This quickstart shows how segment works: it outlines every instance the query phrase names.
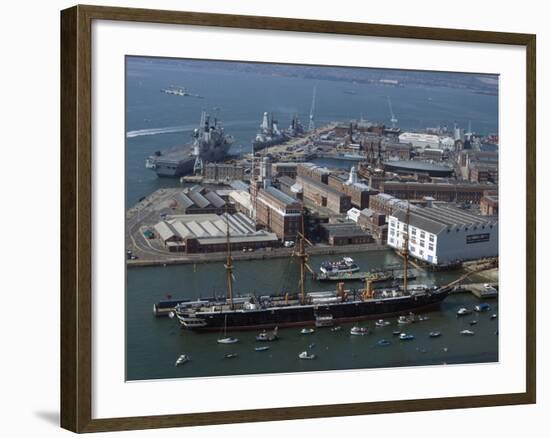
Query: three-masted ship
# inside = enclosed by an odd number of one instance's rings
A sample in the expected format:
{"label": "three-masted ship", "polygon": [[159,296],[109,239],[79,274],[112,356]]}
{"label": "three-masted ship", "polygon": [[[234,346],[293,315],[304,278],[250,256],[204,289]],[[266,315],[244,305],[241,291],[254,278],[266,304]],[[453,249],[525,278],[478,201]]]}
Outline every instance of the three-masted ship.
{"label": "three-masted ship", "polygon": [[300,262],[300,273],[299,290],[293,293],[259,296],[253,295],[233,296],[233,265],[228,222],[227,235],[227,256],[225,267],[227,278],[227,297],[223,299],[211,299],[179,304],[174,311],[182,327],[196,331],[235,330],[266,329],[313,325],[320,320],[330,320],[335,324],[370,319],[376,319],[437,309],[442,301],[448,296],[451,286],[429,286],[418,284],[408,284],[409,231],[407,226],[402,253],[403,259],[403,284],[399,286],[375,289],[371,280],[367,280],[362,290],[345,290],[343,282],[338,283],[335,291],[306,292],[305,287],[306,270],[312,272],[307,262],[308,258],[305,248],[306,239],[302,232],[299,233],[297,258]]}

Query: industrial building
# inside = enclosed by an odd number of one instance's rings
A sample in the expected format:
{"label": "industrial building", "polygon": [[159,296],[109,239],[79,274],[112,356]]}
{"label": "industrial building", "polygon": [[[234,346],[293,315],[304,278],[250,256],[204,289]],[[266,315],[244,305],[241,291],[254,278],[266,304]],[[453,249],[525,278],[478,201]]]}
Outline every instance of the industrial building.
{"label": "industrial building", "polygon": [[245,167],[231,164],[215,163],[207,163],[204,168],[204,178],[208,180],[217,181],[222,181],[241,180],[245,178]]}
{"label": "industrial building", "polygon": [[475,162],[469,166],[469,181],[476,183],[498,183],[498,164],[484,164],[480,162]]}
{"label": "industrial building", "polygon": [[295,240],[298,232],[301,230],[302,210],[302,204],[298,201],[274,187],[267,186],[258,190],[256,197],[256,219],[258,223],[266,227],[277,235],[280,240]]}
{"label": "industrial building", "polygon": [[249,192],[245,190],[234,190],[229,192],[229,199],[233,204],[236,211],[244,214],[253,219],[254,213],[254,208],[251,196]]}
{"label": "industrial building", "polygon": [[440,140],[437,135],[420,133],[408,132],[404,132],[398,136],[400,143],[410,144],[416,148],[440,148]]}
{"label": "industrial building", "polygon": [[360,210],[356,208],[352,208],[347,213],[348,219],[352,220],[365,229],[367,229],[377,242],[383,243],[385,244],[387,240],[387,231],[388,227],[386,222],[386,218],[385,214],[373,210],[369,208],[367,208]]}
{"label": "industrial building", "polygon": [[334,223],[320,224],[320,231],[322,239],[330,245],[335,246],[359,244],[372,243],[374,240],[370,233],[359,226],[357,224],[348,222],[349,223]]}
{"label": "industrial building", "polygon": [[176,209],[183,214],[221,214],[231,209],[232,207],[226,203],[226,201],[215,192],[197,185],[187,189],[183,189],[174,194],[174,204],[172,204],[172,209]]}
{"label": "industrial building", "polygon": [[[228,238],[232,250],[241,250],[245,248],[261,248],[279,246],[277,235],[264,230],[256,231],[254,222],[242,213],[238,213],[231,215],[225,213],[221,215],[210,214],[176,215],[170,216],[158,223],[154,227],[155,234],[169,251],[174,252],[199,253],[212,252],[222,252],[227,250]],[[229,227],[229,239],[228,235],[228,225]]]}
{"label": "industrial building", "polygon": [[405,175],[418,174],[426,174],[432,177],[450,177],[454,172],[454,168],[428,161],[416,160],[390,160],[383,163],[384,169],[387,171]]}
{"label": "industrial building", "polygon": [[298,184],[302,187],[304,199],[308,199],[316,205],[322,207],[326,207],[336,213],[344,213],[351,208],[351,197],[321,181],[299,173],[297,177]]}
{"label": "industrial building", "polygon": [[491,194],[487,193],[481,198],[480,205],[480,210],[483,215],[490,215],[488,216],[498,215],[498,209],[499,201],[498,194]]}
{"label": "industrial building", "polygon": [[450,205],[431,204],[426,207],[412,207],[407,215],[407,210],[397,209],[388,218],[388,233],[387,244],[391,247],[401,251],[404,247],[407,231],[407,218],[409,225],[409,253],[413,257],[434,265],[450,264],[462,261],[498,256],[498,219],[473,214]]}
{"label": "industrial building", "polygon": [[[498,190],[498,186],[494,184],[453,183],[428,183],[406,182],[386,181],[380,184],[381,191],[392,196],[403,199],[421,199],[425,197],[433,197],[436,201],[453,202],[465,202],[477,204],[478,205],[486,190]],[[369,208],[374,208],[370,204]]]}
{"label": "industrial building", "polygon": [[394,210],[398,208],[405,209],[407,208],[407,201],[397,198],[387,193],[381,193],[371,197],[369,203],[369,209],[375,212],[388,216],[392,214]]}
{"label": "industrial building", "polygon": [[299,163],[297,167],[297,176],[304,176],[316,181],[321,182],[328,185],[328,178],[331,173],[327,168],[321,167],[311,163]]}
{"label": "industrial building", "polygon": [[277,178],[283,176],[287,176],[291,178],[296,178],[297,173],[297,169],[298,163],[288,162],[278,162],[272,164],[272,172],[273,176]]}
{"label": "industrial building", "polygon": [[328,185],[338,190],[346,195],[350,196],[352,204],[360,209],[367,208],[369,204],[369,197],[378,193],[378,191],[371,188],[367,185],[358,181],[357,171],[356,167],[352,167],[347,178],[333,174],[329,175],[328,180]]}
{"label": "industrial building", "polygon": [[302,220],[302,204],[296,199],[284,193],[272,185],[272,166],[269,158],[265,157],[261,163],[259,178],[251,187],[251,196],[254,207],[255,214],[255,218],[258,224],[266,227],[277,235],[280,240],[295,240],[298,232],[301,232]]}

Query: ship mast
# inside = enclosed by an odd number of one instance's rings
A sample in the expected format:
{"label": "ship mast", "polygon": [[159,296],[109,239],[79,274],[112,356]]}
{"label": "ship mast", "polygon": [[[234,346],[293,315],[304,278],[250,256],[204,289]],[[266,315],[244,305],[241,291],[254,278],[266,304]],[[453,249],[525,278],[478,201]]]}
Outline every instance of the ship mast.
{"label": "ship mast", "polygon": [[299,253],[297,254],[300,259],[300,300],[301,304],[305,304],[305,272],[307,268],[307,255],[305,251],[304,221],[304,216],[302,211],[301,224],[301,232],[298,233],[299,241]]}
{"label": "ship mast", "polygon": [[227,290],[230,307],[231,310],[234,310],[233,295],[233,269],[231,253],[230,233],[229,220],[229,215],[226,211],[227,230],[226,234],[227,246],[227,257],[225,266],[227,277]]}
{"label": "ship mast", "polygon": [[402,253],[404,261],[403,285],[404,292],[407,292],[408,282],[408,267],[409,245],[409,237],[410,215],[410,204],[407,199],[406,222],[406,231]]}

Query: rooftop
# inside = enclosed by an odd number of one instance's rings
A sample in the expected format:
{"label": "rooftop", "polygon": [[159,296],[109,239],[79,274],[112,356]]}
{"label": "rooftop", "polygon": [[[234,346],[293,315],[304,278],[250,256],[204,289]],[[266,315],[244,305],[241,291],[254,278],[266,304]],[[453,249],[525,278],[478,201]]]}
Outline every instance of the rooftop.
{"label": "rooftop", "polygon": [[240,242],[248,240],[254,241],[261,240],[271,241],[277,239],[276,235],[264,230],[256,231],[254,222],[245,215],[241,213],[236,213],[232,215],[225,213],[221,215],[210,214],[176,215],[170,216],[165,220],[157,223],[154,227],[164,241],[174,237],[177,237],[181,239],[196,238],[202,243],[210,243],[227,242],[227,236],[229,226],[229,237],[231,242]]}
{"label": "rooftop", "polygon": [[278,200],[286,205],[296,204],[297,200],[293,198],[272,186],[269,186],[263,190]]}
{"label": "rooftop", "polygon": [[[413,207],[409,213],[409,225],[437,234],[448,228],[475,227],[479,227],[492,226],[497,224],[497,220],[487,218],[487,217],[468,212],[449,204],[435,204],[431,207]],[[401,222],[406,222],[407,211],[399,209],[392,214]]]}
{"label": "rooftop", "polygon": [[329,192],[335,195],[342,196],[346,196],[345,194],[335,188],[314,179],[308,176],[304,175],[298,175],[297,178],[307,183],[323,189],[324,191]]}

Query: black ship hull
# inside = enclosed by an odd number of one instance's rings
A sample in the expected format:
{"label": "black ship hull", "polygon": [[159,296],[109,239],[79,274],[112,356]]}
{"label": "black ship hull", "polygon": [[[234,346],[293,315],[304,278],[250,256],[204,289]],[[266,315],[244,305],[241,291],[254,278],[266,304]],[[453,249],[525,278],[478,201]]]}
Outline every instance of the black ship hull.
{"label": "black ship hull", "polygon": [[[449,291],[445,289],[436,291],[390,298],[322,304],[301,305],[282,307],[240,311],[196,312],[192,317],[200,319],[204,325],[185,328],[195,331],[215,331],[224,328],[237,331],[244,330],[279,328],[313,325],[318,316],[331,315],[334,323],[341,323],[371,319],[375,319],[406,314],[410,312],[424,312],[437,309],[441,303],[448,295]],[[181,322],[181,315],[177,315]]]}

